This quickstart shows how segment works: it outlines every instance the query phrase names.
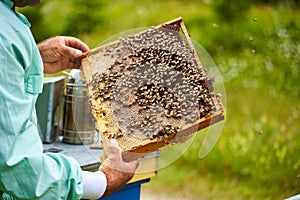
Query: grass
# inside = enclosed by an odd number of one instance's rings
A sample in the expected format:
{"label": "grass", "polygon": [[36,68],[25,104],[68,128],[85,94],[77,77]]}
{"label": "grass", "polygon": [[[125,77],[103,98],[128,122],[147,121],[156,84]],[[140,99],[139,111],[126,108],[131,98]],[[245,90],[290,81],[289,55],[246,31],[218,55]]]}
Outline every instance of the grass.
{"label": "grass", "polygon": [[[216,177],[216,175],[212,173],[205,173],[198,170],[194,168],[187,168],[181,165],[180,168],[175,164],[159,172],[158,177],[151,179],[151,181],[143,186],[142,191],[147,194],[144,195],[157,197],[155,199],[161,199],[160,196],[165,196],[165,200],[172,199],[180,200],[187,199],[191,200],[206,199],[222,199],[226,200],[233,199],[262,199],[260,195],[255,193],[255,188],[245,188],[244,184],[248,184],[245,182],[243,182],[234,177],[230,176],[222,176]],[[163,185],[159,177],[160,177],[164,177]],[[265,199],[272,199],[270,198],[262,198]]]}

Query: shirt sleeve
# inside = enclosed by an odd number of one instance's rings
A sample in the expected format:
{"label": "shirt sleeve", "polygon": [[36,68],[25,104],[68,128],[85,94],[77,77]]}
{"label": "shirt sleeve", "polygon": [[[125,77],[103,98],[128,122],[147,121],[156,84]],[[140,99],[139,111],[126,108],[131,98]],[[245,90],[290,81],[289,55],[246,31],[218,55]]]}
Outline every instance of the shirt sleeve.
{"label": "shirt sleeve", "polygon": [[83,171],[82,174],[83,195],[83,198],[86,199],[99,199],[104,193],[106,189],[107,185],[107,181],[106,177],[104,173],[100,171],[92,172],[87,171]]}
{"label": "shirt sleeve", "polygon": [[11,10],[3,5],[0,0],[0,73],[0,178],[0,193],[4,192],[18,199],[53,199],[57,200],[62,199],[80,199],[83,193],[82,186],[82,172],[78,162],[71,158],[59,154],[47,153],[43,153],[43,147],[37,129],[35,110],[35,102],[40,91],[43,78],[42,62],[36,45],[29,28],[20,21]]}
{"label": "shirt sleeve", "polygon": [[[22,70],[18,68],[18,65],[9,65],[9,62],[0,56],[0,125],[0,190],[1,190],[19,199],[80,199],[82,194],[81,175],[81,170],[79,165],[74,159],[58,154],[43,153],[42,143],[39,136],[36,123],[34,105],[36,98],[36,89],[30,90],[31,93],[27,92],[27,82],[22,79]],[[31,84],[37,84],[39,79],[29,79],[37,81]],[[10,57],[6,54],[0,53],[8,58]],[[12,69],[12,66],[17,69]]]}

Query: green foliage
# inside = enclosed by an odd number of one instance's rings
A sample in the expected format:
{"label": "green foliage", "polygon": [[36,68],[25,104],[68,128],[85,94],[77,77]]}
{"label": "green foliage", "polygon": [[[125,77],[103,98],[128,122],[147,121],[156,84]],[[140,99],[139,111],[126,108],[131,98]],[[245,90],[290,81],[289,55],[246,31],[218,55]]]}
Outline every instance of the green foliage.
{"label": "green foliage", "polygon": [[103,13],[106,11],[103,9],[105,5],[104,1],[95,1],[77,0],[73,0],[72,4],[74,5],[71,10],[70,15],[67,16],[66,22],[66,26],[64,32],[67,35],[79,36],[82,32],[88,34],[95,30],[95,29],[99,29],[103,24],[104,22]]}
{"label": "green foliage", "polygon": [[250,8],[251,2],[250,0],[246,1],[234,0],[216,0],[214,8],[215,12],[219,18],[221,20],[225,22],[231,22],[240,21],[244,20],[245,16],[246,15],[249,8]]}
{"label": "green foliage", "polygon": [[98,1],[69,0],[63,1],[53,0],[48,1],[36,8],[27,8],[20,10],[28,15],[32,22],[32,29],[38,41],[50,36],[61,34],[77,36],[84,41],[92,48],[111,36],[130,29],[154,25],[177,17],[182,16],[192,38],[199,42],[212,56],[222,74],[226,89],[227,103],[226,121],[221,138],[213,150],[206,158],[199,160],[198,156],[203,138],[200,132],[193,144],[183,156],[170,167],[158,172],[158,176],[152,180],[148,187],[159,190],[167,187],[169,191],[181,190],[186,199],[199,199],[199,187],[205,188],[200,194],[208,193],[207,198],[222,199],[281,199],[299,193],[300,156],[299,158],[300,146],[299,124],[300,114],[300,91],[299,87],[300,73],[300,30],[299,11],[290,7],[295,1],[276,1],[276,5],[267,4],[263,1],[254,0],[255,4],[250,1],[187,1],[172,0],[160,1],[147,0],[143,1],[125,0],[114,0],[110,2]]}

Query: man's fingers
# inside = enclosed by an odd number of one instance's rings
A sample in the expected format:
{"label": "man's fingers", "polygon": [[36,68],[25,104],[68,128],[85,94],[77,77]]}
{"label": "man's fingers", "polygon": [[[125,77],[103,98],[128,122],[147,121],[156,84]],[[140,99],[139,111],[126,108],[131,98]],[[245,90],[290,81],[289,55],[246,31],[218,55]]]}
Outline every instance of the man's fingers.
{"label": "man's fingers", "polygon": [[81,59],[83,52],[89,51],[89,47],[84,43],[80,40],[76,38],[72,37],[62,36],[61,39],[63,39],[63,44],[62,48],[63,55],[68,57],[71,59]]}
{"label": "man's fingers", "polygon": [[77,62],[73,62],[71,61],[67,67],[67,69],[80,69],[81,65],[81,64]]}
{"label": "man's fingers", "polygon": [[62,48],[63,55],[73,60],[77,59],[81,59],[83,52],[80,50],[70,47],[66,46],[62,46],[61,48]]}
{"label": "man's fingers", "polygon": [[89,47],[84,43],[80,40],[78,38],[70,37],[64,36],[66,37],[63,37],[64,40],[66,45],[73,48],[80,50],[83,52],[85,52],[89,50]]}
{"label": "man's fingers", "polygon": [[135,161],[130,161],[128,164],[130,167],[133,173],[135,172],[139,165],[139,161],[137,160],[133,160]]}

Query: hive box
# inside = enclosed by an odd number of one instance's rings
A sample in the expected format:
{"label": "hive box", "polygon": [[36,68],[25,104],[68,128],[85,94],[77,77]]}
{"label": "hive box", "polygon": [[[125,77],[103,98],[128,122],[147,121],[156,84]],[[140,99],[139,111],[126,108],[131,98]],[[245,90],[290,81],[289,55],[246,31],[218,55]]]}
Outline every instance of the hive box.
{"label": "hive box", "polygon": [[38,125],[39,134],[41,139],[43,143],[51,143],[55,139],[56,135],[56,131],[59,124],[59,107],[61,104],[64,88],[64,76],[59,76],[57,77],[45,77],[43,83],[43,90],[41,94],[39,94],[36,104],[36,108]]}

